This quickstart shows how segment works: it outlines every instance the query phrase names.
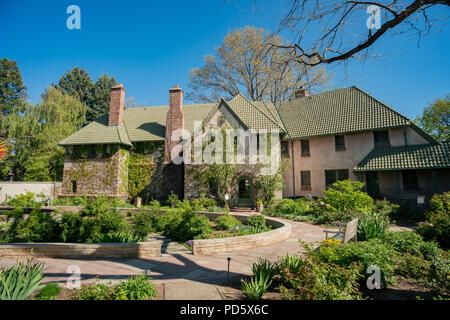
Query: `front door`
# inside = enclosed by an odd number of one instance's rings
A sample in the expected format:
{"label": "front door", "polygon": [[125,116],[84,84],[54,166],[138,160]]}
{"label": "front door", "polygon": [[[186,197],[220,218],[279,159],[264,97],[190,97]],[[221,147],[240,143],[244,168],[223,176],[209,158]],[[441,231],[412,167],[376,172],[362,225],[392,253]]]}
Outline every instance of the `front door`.
{"label": "front door", "polygon": [[375,198],[379,197],[380,195],[379,182],[378,172],[366,172],[367,192],[369,195]]}
{"label": "front door", "polygon": [[253,186],[251,180],[247,177],[242,177],[238,179],[237,188],[237,205],[240,206],[244,206],[253,207]]}

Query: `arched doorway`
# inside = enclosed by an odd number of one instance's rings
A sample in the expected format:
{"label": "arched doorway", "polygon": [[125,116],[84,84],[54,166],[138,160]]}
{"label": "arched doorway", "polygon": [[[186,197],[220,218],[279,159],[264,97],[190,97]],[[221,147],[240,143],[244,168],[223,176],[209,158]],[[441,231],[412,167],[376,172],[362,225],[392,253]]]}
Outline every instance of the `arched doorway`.
{"label": "arched doorway", "polygon": [[239,206],[253,207],[254,203],[253,198],[253,185],[252,181],[249,177],[245,176],[243,176],[238,179],[236,191],[237,191],[236,205]]}

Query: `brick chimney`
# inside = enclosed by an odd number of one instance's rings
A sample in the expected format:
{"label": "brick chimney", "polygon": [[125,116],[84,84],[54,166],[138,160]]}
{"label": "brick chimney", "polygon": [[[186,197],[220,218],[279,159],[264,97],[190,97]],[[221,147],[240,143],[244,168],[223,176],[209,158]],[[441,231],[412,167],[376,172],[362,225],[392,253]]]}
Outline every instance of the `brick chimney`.
{"label": "brick chimney", "polygon": [[300,88],[294,91],[294,98],[297,99],[309,96],[308,90],[303,88],[304,87],[300,87]]}
{"label": "brick chimney", "polygon": [[171,159],[171,151],[174,146],[178,144],[179,141],[171,141],[171,136],[173,131],[179,129],[184,129],[184,116],[182,108],[183,102],[183,92],[181,88],[176,84],[173,89],[169,89],[169,109],[166,116],[165,147],[165,161],[170,163]]}
{"label": "brick chimney", "polygon": [[125,101],[125,89],[121,82],[120,84],[111,88],[110,99],[109,118],[108,122],[108,126],[117,126],[122,125],[123,121],[123,117]]}

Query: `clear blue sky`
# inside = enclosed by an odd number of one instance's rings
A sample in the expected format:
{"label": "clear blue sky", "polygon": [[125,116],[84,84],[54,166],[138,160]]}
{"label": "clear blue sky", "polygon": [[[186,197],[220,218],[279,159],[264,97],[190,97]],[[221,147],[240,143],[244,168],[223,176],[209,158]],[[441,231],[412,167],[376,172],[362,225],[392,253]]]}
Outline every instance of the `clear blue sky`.
{"label": "clear blue sky", "polygon": [[[139,105],[162,105],[168,103],[168,89],[177,83],[184,89],[188,81],[188,71],[194,67],[202,65],[203,56],[212,53],[215,47],[219,46],[228,31],[250,25],[274,31],[280,17],[285,11],[287,0],[277,1],[262,0],[256,10],[251,9],[250,0],[237,0],[228,2],[224,0],[180,1],[130,1],[102,0],[14,1],[0,0],[0,58],[6,57],[17,61],[31,101],[37,103],[46,86],[56,82],[68,70],[76,66],[87,69],[94,81],[100,74],[107,73],[125,85],[128,97],[132,96]],[[377,61],[368,61],[363,65],[358,61],[350,63],[346,72],[342,66],[333,68],[336,75],[331,86],[342,87],[357,85],[409,117],[414,119],[430,101],[450,93],[449,73],[450,69],[450,27],[422,39],[421,46],[417,47],[416,39],[410,36],[383,39],[374,49],[386,55]],[[76,3],[81,9],[81,30],[68,30],[66,26],[66,7]]]}

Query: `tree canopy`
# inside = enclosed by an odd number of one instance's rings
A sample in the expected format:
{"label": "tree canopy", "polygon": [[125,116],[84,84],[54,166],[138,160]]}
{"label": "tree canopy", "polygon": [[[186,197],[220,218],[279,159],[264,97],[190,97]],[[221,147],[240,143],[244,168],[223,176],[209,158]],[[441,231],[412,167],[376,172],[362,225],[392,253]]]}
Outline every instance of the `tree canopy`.
{"label": "tree canopy", "polygon": [[87,106],[85,122],[85,125],[97,119],[109,110],[110,94],[110,88],[118,83],[117,82],[114,77],[111,78],[106,74],[101,75],[95,84],[86,70],[76,67],[71,70],[67,71],[60,79],[57,85],[53,86],[66,94],[70,95],[86,105]]}
{"label": "tree canopy", "polygon": [[443,98],[437,99],[427,107],[424,110],[422,116],[416,118],[415,122],[425,131],[438,141],[450,141],[450,93],[447,96]]}
{"label": "tree canopy", "polygon": [[11,168],[15,172],[15,180],[36,181],[46,181],[61,180],[65,153],[65,149],[57,143],[80,128],[85,119],[86,105],[69,95],[63,93],[54,87],[49,87],[42,96],[42,101],[35,105],[28,103],[19,111],[11,113],[2,121],[2,127],[7,129],[7,137],[10,154],[8,158],[0,164],[1,172],[5,175]]}
{"label": "tree canopy", "polygon": [[289,99],[295,90],[303,86],[311,90],[322,88],[330,78],[323,68],[312,68],[293,61],[288,49],[272,47],[269,45],[275,43],[281,46],[287,44],[282,37],[271,34],[263,29],[248,26],[242,29],[237,29],[227,34],[221,46],[216,49],[215,55],[208,55],[204,57],[204,66],[192,69],[189,74],[189,86],[192,90],[186,93],[187,99],[198,101],[216,101],[222,97],[231,98],[240,93],[255,101],[261,100],[275,102]]}
{"label": "tree canopy", "polygon": [[26,92],[26,87],[23,83],[22,77],[18,67],[16,61],[11,60],[4,58],[0,60],[0,119],[11,112],[17,107],[23,104],[27,95]]}

